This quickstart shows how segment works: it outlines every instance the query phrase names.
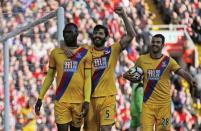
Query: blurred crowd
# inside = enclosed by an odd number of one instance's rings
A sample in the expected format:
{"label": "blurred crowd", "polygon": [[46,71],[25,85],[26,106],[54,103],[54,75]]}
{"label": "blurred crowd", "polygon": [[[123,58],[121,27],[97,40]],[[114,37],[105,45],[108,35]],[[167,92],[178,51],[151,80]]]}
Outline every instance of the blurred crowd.
{"label": "blurred crowd", "polygon": [[166,23],[164,24],[176,24],[185,25],[187,26],[187,30],[192,39],[195,43],[201,44],[201,5],[201,1],[199,0],[154,0],[160,10],[161,10],[164,22]]}
{"label": "blurred crowd", "polygon": [[[137,33],[130,46],[126,51],[123,51],[117,64],[116,70],[118,95],[117,96],[117,113],[115,119],[117,121],[114,128],[124,130],[129,129],[131,117],[130,114],[130,103],[132,92],[131,83],[121,77],[121,74],[128,70],[128,68],[132,67],[140,54],[147,52],[151,34],[148,32],[148,26],[152,24],[152,14],[146,10],[147,6],[144,0],[90,0],[24,0],[4,0],[0,9],[0,21],[1,19],[0,31],[1,37],[12,31],[38,19],[52,11],[55,11],[59,6],[63,6],[65,10],[65,14],[66,22],[73,22],[77,24],[79,28],[78,44],[90,44],[91,42],[90,38],[93,27],[97,24],[104,24],[109,28],[110,36],[106,45],[110,45],[119,40],[124,33],[124,27],[121,19],[113,11],[114,7],[120,4],[124,7]],[[43,131],[56,130],[56,126],[54,122],[54,114],[53,109],[54,105],[55,81],[51,88],[48,91],[43,101],[43,105],[40,116],[36,116],[34,112],[34,105],[46,73],[48,66],[48,55],[53,48],[60,45],[57,41],[57,25],[55,18],[45,23],[39,25],[30,30],[8,40],[5,44],[9,44],[10,64],[9,85],[10,83],[10,107],[11,111],[10,116],[10,122],[11,130],[35,130],[35,129]],[[194,111],[191,107],[192,103],[191,93],[186,93],[186,90],[181,83],[181,79],[175,76],[172,79],[172,117],[172,129],[176,129],[184,127],[190,129],[198,129],[198,126],[201,122],[201,118]],[[3,128],[4,99],[3,86],[3,46],[1,42],[0,47],[0,130],[4,129]],[[193,34],[200,34],[192,27]],[[160,3],[168,0],[161,0]],[[180,22],[183,22],[183,18],[181,18]],[[196,27],[200,26],[197,22]],[[198,77],[200,80],[200,71]],[[189,25],[190,21],[185,24]]]}

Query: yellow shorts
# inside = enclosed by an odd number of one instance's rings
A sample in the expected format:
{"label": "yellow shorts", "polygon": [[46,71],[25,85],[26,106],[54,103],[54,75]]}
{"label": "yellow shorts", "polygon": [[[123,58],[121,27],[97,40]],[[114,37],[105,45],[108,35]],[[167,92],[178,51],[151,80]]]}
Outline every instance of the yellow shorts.
{"label": "yellow shorts", "polygon": [[160,105],[162,106],[156,105],[158,106],[154,105],[150,105],[149,103],[149,105],[145,103],[143,103],[142,112],[142,116],[141,121],[142,119],[142,130],[145,131],[152,131],[155,124],[156,131],[170,131],[171,117],[171,105],[170,103],[166,105]]}
{"label": "yellow shorts", "polygon": [[116,110],[116,97],[115,95],[111,95],[113,96],[101,97],[91,98],[90,106],[89,111],[86,118],[85,117],[85,121],[84,130],[87,131],[98,131],[102,125],[110,125],[114,124],[114,117]]}
{"label": "yellow shorts", "polygon": [[81,127],[82,123],[83,125],[83,120],[80,116],[80,114],[82,107],[82,103],[71,103],[55,101],[55,107],[54,105],[55,113],[55,120],[57,124],[65,124],[71,122],[71,125],[75,127]]}

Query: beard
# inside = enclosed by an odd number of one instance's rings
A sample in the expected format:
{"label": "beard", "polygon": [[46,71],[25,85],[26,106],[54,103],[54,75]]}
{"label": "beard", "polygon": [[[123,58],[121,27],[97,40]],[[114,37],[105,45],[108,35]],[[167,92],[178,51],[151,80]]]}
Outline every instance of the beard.
{"label": "beard", "polygon": [[93,42],[96,47],[100,47],[104,46],[106,40],[105,39],[101,39],[97,40],[95,39],[97,38],[93,39]]}
{"label": "beard", "polygon": [[77,39],[73,37],[74,38],[67,38],[65,39],[64,37],[65,44],[66,46],[71,47],[76,47],[77,45]]}
{"label": "beard", "polygon": [[157,53],[161,52],[161,48],[156,46],[151,46],[151,49],[153,53]]}

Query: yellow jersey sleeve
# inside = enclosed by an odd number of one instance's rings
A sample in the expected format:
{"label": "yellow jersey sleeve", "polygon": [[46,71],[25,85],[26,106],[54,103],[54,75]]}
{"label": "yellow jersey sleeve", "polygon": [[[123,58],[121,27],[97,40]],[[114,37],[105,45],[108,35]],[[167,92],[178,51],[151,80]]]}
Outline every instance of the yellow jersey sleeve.
{"label": "yellow jersey sleeve", "polygon": [[85,69],[85,77],[84,92],[84,101],[86,102],[90,102],[91,92],[91,90],[92,86],[91,88],[92,84],[92,73],[91,69]]}
{"label": "yellow jersey sleeve", "polygon": [[54,57],[54,56],[56,49],[54,49],[51,53],[49,57],[49,68],[57,69],[56,68],[56,63]]}
{"label": "yellow jersey sleeve", "polygon": [[85,62],[85,69],[91,69],[92,67],[92,55],[90,50],[88,50]]}
{"label": "yellow jersey sleeve", "polygon": [[113,50],[115,55],[118,56],[119,56],[119,55],[121,52],[121,47],[120,43],[114,43],[112,46],[112,50]]}
{"label": "yellow jersey sleeve", "polygon": [[179,64],[172,58],[170,56],[170,64],[169,62],[170,65],[169,66],[171,71],[175,72],[176,71],[181,68]]}
{"label": "yellow jersey sleeve", "polygon": [[56,49],[52,50],[52,51],[49,58],[49,69],[46,76],[44,81],[42,85],[42,87],[39,94],[39,99],[43,99],[44,97],[44,96],[52,83],[54,79],[54,77],[56,70],[55,72],[56,66],[54,57],[54,53]]}
{"label": "yellow jersey sleeve", "polygon": [[85,78],[84,91],[84,101],[89,102],[90,102],[91,93],[91,89],[92,83],[91,85],[92,81],[92,69],[91,71],[92,65],[92,55],[90,50],[88,50],[85,62],[85,72],[84,70],[85,74]]}
{"label": "yellow jersey sleeve", "polygon": [[53,81],[54,80],[55,70],[50,68],[48,71],[48,72],[42,85],[42,87],[39,94],[39,99],[43,99],[46,93]]}

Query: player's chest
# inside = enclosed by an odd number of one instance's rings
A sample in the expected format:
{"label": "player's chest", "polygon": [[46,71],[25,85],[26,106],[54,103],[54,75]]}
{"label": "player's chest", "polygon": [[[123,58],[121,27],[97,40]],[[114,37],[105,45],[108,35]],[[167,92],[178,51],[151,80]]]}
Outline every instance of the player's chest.
{"label": "player's chest", "polygon": [[110,60],[111,54],[107,54],[104,52],[100,53],[93,53],[92,56],[92,69],[95,70],[99,70],[108,68],[110,66],[111,62]]}
{"label": "player's chest", "polygon": [[56,60],[57,67],[60,67],[58,68],[63,69],[63,72],[77,72],[79,64],[84,66],[83,57],[82,59],[74,58],[69,58],[65,56],[60,56],[59,59]]}
{"label": "player's chest", "polygon": [[143,69],[145,78],[147,78],[149,80],[159,80],[161,76],[164,71],[165,66],[168,66],[166,65],[161,65],[160,62],[156,61],[152,62],[150,61],[146,61],[141,63],[143,64],[141,65]]}
{"label": "player's chest", "polygon": [[103,56],[99,56],[101,57],[96,57],[92,58],[92,68],[95,70],[104,69],[108,67],[108,62],[109,64],[107,57]]}

